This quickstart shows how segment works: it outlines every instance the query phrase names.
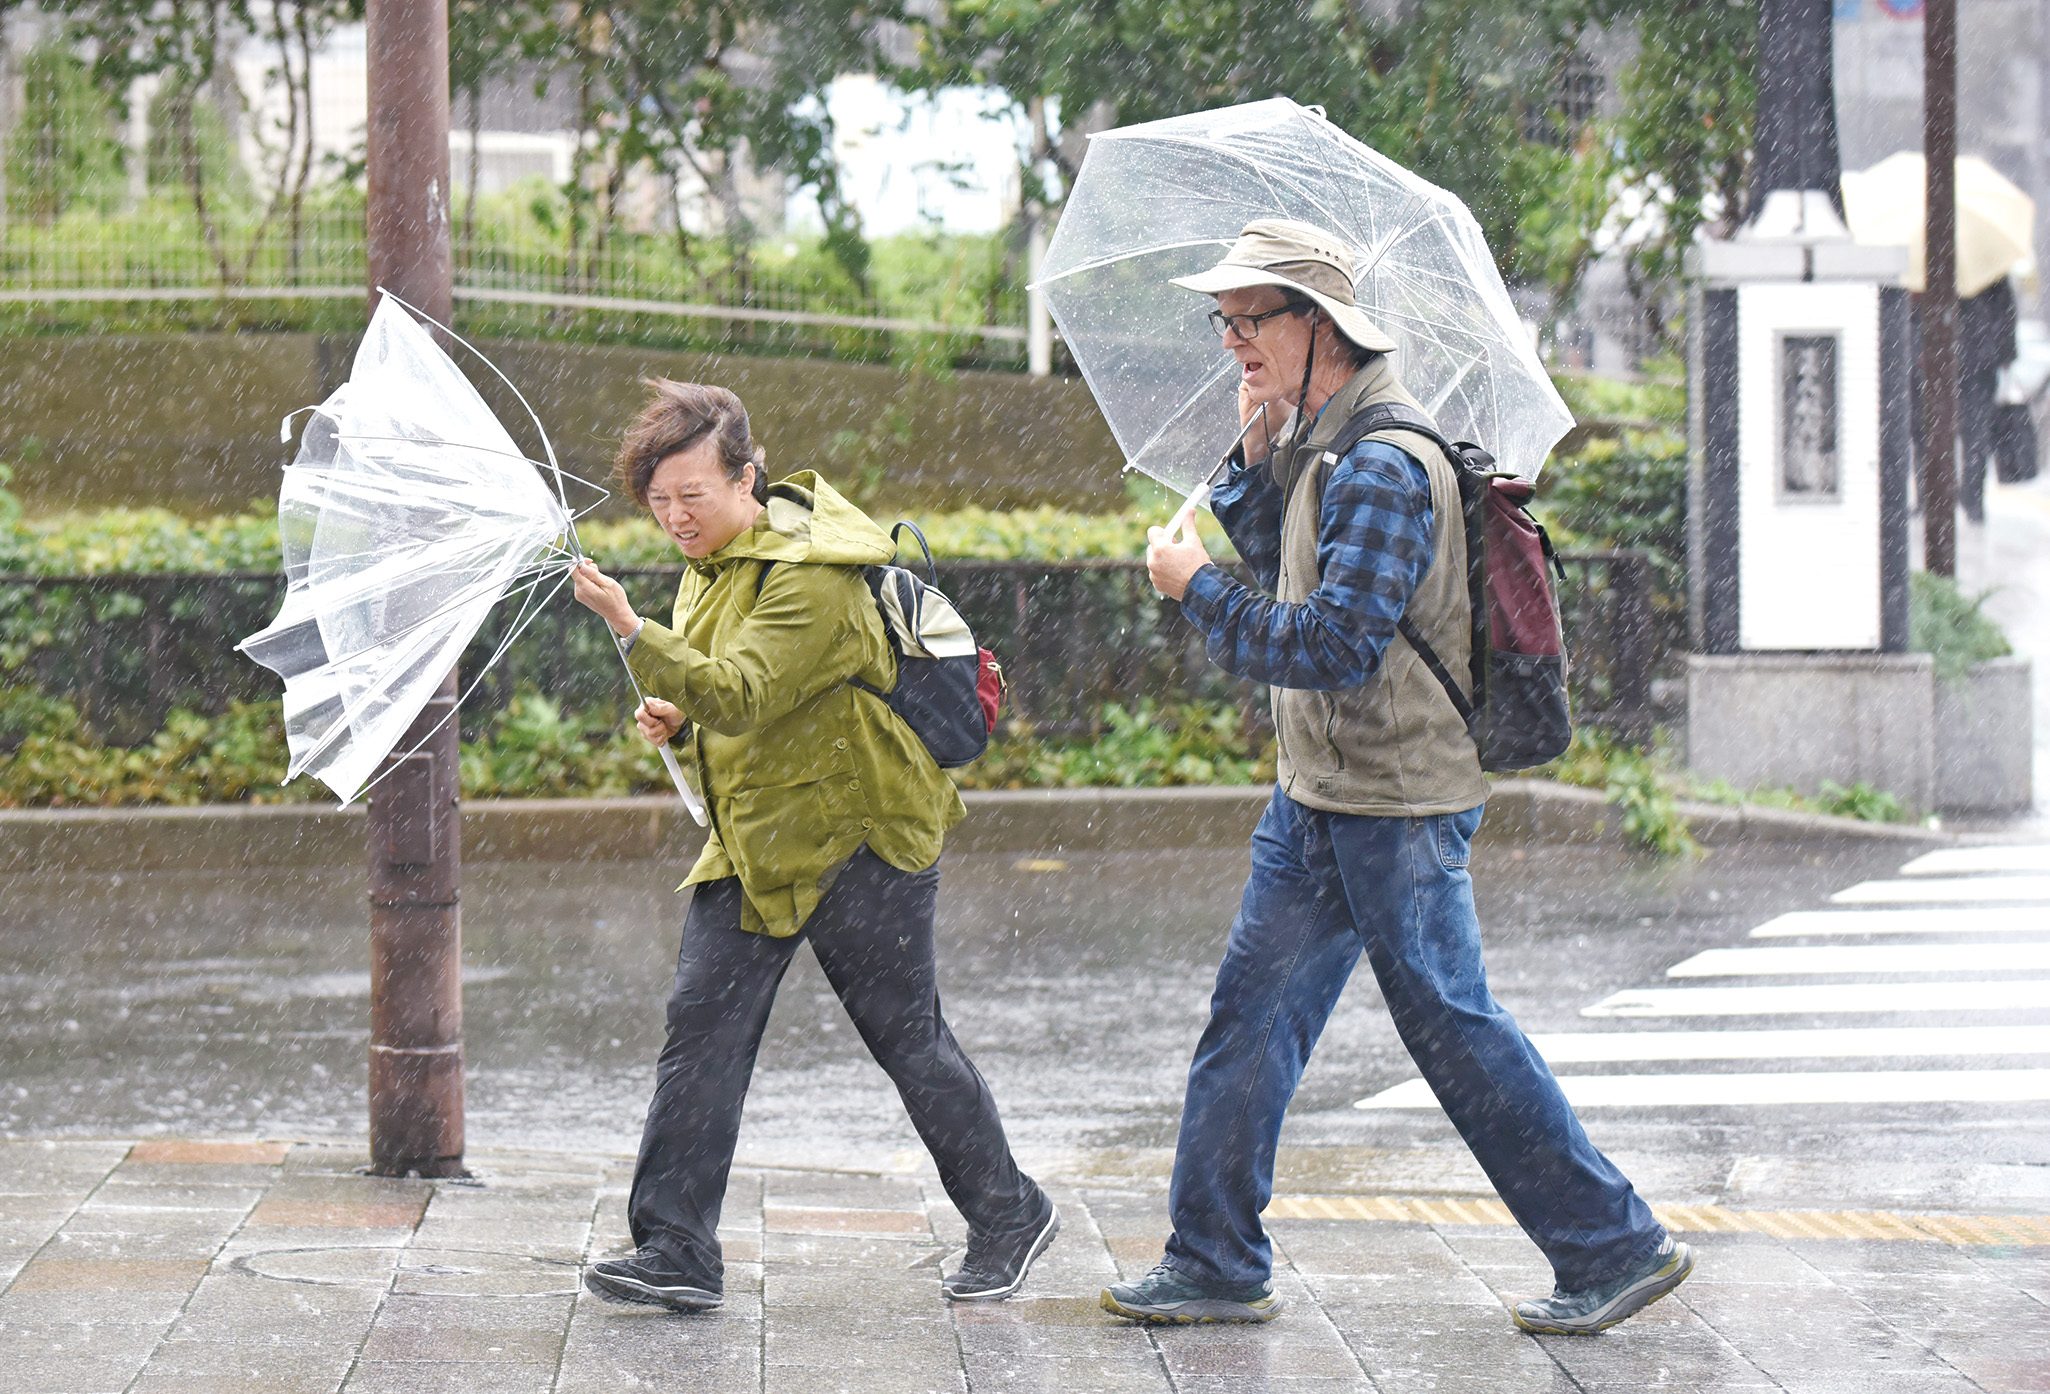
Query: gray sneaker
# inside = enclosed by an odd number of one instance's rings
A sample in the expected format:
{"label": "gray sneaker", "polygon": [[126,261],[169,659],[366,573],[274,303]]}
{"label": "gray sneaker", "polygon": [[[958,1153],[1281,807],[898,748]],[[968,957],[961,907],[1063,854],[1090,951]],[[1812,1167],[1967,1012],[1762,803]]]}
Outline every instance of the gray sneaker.
{"label": "gray sneaker", "polygon": [[1525,1331],[1542,1334],[1592,1335],[1616,1325],[1677,1288],[1690,1275],[1695,1261],[1689,1245],[1676,1242],[1668,1235],[1660,1249],[1635,1270],[1601,1286],[1574,1292],[1556,1290],[1550,1297],[1520,1302],[1513,1309],[1514,1324]]}
{"label": "gray sneaker", "polygon": [[1134,1320],[1162,1324],[1233,1323],[1265,1323],[1280,1315],[1285,1305],[1266,1283],[1241,1291],[1207,1292],[1187,1277],[1163,1262],[1138,1281],[1111,1285],[1102,1291],[1101,1306],[1109,1313]]}

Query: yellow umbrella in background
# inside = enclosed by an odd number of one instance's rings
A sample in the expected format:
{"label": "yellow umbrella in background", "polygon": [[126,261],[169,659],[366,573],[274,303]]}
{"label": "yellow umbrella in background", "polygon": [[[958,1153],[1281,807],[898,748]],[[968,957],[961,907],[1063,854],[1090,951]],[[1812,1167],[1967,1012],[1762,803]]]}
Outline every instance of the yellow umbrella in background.
{"label": "yellow umbrella in background", "polygon": [[[1963,156],[1956,161],[1957,249],[1957,293],[1962,299],[1976,295],[2012,273],[2034,274],[2034,200],[1981,159]],[[1847,171],[1841,176],[1846,218],[1855,241],[1863,245],[1908,246],[1911,257],[1904,284],[1916,293],[1925,289],[1924,235],[1926,175],[1923,155],[1916,152],[1899,152],[1864,171]]]}

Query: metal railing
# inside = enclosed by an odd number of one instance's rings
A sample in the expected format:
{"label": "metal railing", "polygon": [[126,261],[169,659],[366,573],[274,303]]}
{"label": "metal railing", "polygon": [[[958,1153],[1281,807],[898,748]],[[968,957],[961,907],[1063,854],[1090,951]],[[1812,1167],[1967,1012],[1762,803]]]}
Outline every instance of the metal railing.
{"label": "metal railing", "polygon": [[[82,576],[0,575],[0,687],[23,687],[71,703],[94,736],[117,745],[146,741],[174,707],[216,713],[232,702],[274,699],[280,688],[274,676],[234,652],[234,643],[268,624],[283,592],[283,577],[264,573],[165,573]],[[1105,704],[1236,703],[1249,733],[1267,729],[1265,691],[1210,664],[1197,631],[1180,620],[1178,605],[1155,594],[1141,563],[1119,560],[1065,561],[947,561],[939,564],[940,584],[1003,665],[1009,687],[1006,714],[1045,736],[1078,736],[1096,731]],[[1561,592],[1578,721],[1635,737],[1650,730],[1650,679],[1672,649],[1672,635],[1654,613],[1650,561],[1640,552],[1562,553],[1570,579]],[[478,684],[464,708],[465,731],[474,735],[523,688],[538,690],[576,711],[623,716],[633,701],[605,628],[564,596],[545,608]],[[666,616],[682,569],[674,566],[624,569],[617,575],[642,613]],[[464,654],[465,679],[501,641],[514,616],[502,606]]]}
{"label": "metal railing", "polygon": [[[619,315],[649,315],[818,331],[961,336],[994,346],[1024,343],[1022,326],[982,322],[985,306],[976,295],[925,294],[889,303],[768,257],[737,265],[689,262],[669,236],[613,231],[604,247],[572,246],[562,233],[499,218],[480,220],[467,240],[457,236],[455,290],[457,301]],[[134,213],[108,218],[70,215],[51,223],[0,220],[0,305],[76,302],[347,299],[365,295],[367,264],[362,209],[342,204],[309,210],[296,232],[283,222],[224,216],[214,248],[188,211],[171,199],[155,199]]]}

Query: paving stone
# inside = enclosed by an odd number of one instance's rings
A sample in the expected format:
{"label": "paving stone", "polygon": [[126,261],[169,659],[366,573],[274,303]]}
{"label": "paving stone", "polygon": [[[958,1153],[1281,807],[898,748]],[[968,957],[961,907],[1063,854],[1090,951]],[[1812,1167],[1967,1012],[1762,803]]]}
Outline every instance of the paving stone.
{"label": "paving stone", "polygon": [[573,1295],[581,1281],[581,1264],[573,1260],[462,1250],[414,1247],[402,1251],[390,1285],[394,1294],[430,1297],[535,1297]]}
{"label": "paving stone", "polygon": [[12,1323],[0,1336],[0,1371],[9,1368],[15,1359],[69,1356],[80,1359],[101,1359],[113,1362],[131,1360],[138,1366],[158,1346],[159,1336],[154,1327],[79,1320],[59,1320],[36,1323]]}
{"label": "paving stone", "polygon": [[210,1259],[219,1252],[238,1227],[240,1217],[232,1212],[138,1212],[98,1210],[77,1212],[52,1239],[52,1256],[71,1258],[99,1257],[120,1258],[187,1258]]}
{"label": "paving stone", "polygon": [[512,1330],[478,1330],[469,1326],[387,1327],[380,1323],[372,1328],[361,1349],[362,1359],[385,1361],[535,1363],[553,1367],[559,1357],[563,1341],[560,1329]]}
{"label": "paving stone", "polygon": [[1329,1277],[1318,1275],[1306,1276],[1303,1280],[1319,1302],[1351,1306],[1392,1305],[1415,1305],[1421,1303],[1467,1304],[1501,1308],[1501,1297],[1476,1275],[1466,1272],[1405,1275],[1399,1272],[1376,1276]]}
{"label": "paving stone", "polygon": [[940,1258],[948,1252],[925,1237],[814,1235],[765,1233],[755,1246],[766,1264],[818,1265],[930,1270],[935,1287],[939,1280]]}
{"label": "paving stone", "polygon": [[357,1356],[354,1345],[263,1345],[251,1343],[168,1343],[158,1349],[131,1386],[132,1394],[335,1394]]}
{"label": "paving stone", "polygon": [[556,1376],[555,1364],[509,1364],[494,1362],[443,1362],[423,1363],[365,1360],[357,1364],[342,1387],[345,1394],[481,1394],[549,1394]]}
{"label": "paving stone", "polygon": [[762,1191],[760,1203],[764,1211],[784,1207],[911,1211],[923,1216],[926,1208],[919,1180],[911,1177],[869,1175],[846,1173],[771,1171],[760,1172]]}
{"label": "paving stone", "polygon": [[243,1142],[216,1140],[154,1139],[136,1143],[125,1159],[129,1166],[148,1163],[272,1166],[282,1162],[291,1150],[291,1144],[279,1142]]}
{"label": "paving stone", "polygon": [[429,1216],[415,1231],[415,1243],[428,1246],[489,1250],[499,1252],[567,1258],[580,1257],[589,1242],[589,1225],[581,1220],[546,1222],[462,1220],[448,1221]]}
{"label": "paving stone", "polygon": [[736,1320],[724,1313],[685,1316],[652,1308],[613,1307],[581,1303],[569,1329],[557,1394],[606,1394],[619,1389],[658,1389],[683,1394],[717,1391],[741,1394],[761,1390],[760,1329],[757,1323]]}
{"label": "paving stone", "polygon": [[1203,1329],[1192,1332],[1163,1332],[1157,1343],[1162,1358],[1180,1388],[1186,1377],[1234,1378],[1243,1381],[1263,1381],[1269,1377],[1313,1377],[1347,1380],[1365,1380],[1359,1363],[1342,1342],[1308,1342],[1298,1332],[1272,1330],[1270,1325],[1254,1334]]}
{"label": "paving stone", "polygon": [[[1034,1355],[1012,1356],[976,1351],[965,1358],[965,1371],[970,1388],[978,1394],[993,1390],[1013,1394],[1145,1394],[1149,1390],[1166,1394],[1175,1387],[1159,1361],[1148,1353],[1108,1358],[1100,1355],[1082,1357]],[[1238,1390],[1250,1394],[1243,1382]]]}
{"label": "paving stone", "polygon": [[301,1250],[315,1251],[346,1248],[398,1250],[408,1247],[413,1231],[401,1228],[377,1229],[244,1225],[223,1246],[223,1254],[231,1257],[250,1253]]}
{"label": "paving stone", "polygon": [[117,1174],[84,1202],[85,1207],[118,1206],[155,1206],[167,1209],[214,1210],[246,1214],[266,1193],[261,1185],[243,1184],[181,1184],[176,1181],[141,1181]]}
{"label": "paving stone", "polygon": [[882,1369],[848,1365],[844,1360],[825,1367],[780,1367],[764,1372],[764,1394],[966,1394],[968,1385],[957,1363],[951,1368]]}
{"label": "paving stone", "polygon": [[413,1199],[352,1201],[340,1200],[305,1200],[271,1197],[258,1204],[248,1218],[249,1225],[294,1228],[376,1229],[411,1228],[418,1224],[424,1209],[425,1198]]}
{"label": "paving stone", "polygon": [[[93,1324],[130,1324],[166,1327],[178,1314],[189,1298],[180,1292],[123,1292],[94,1294],[89,1309]],[[75,1293],[62,1291],[12,1292],[0,1294],[0,1331],[16,1325],[35,1325],[70,1320],[81,1313],[81,1301]]]}
{"label": "paving stone", "polygon": [[216,1270],[194,1293],[168,1334],[167,1341],[215,1343],[245,1341],[323,1345],[358,1342],[364,1337],[384,1294],[381,1288],[334,1285],[325,1286],[269,1281],[241,1272]]}
{"label": "paving stone", "polygon": [[122,1164],[106,1184],[113,1186],[143,1186],[189,1188],[196,1193],[205,1188],[247,1189],[268,1187],[277,1179],[277,1173],[268,1165],[150,1163],[130,1161]]}
{"label": "paving stone", "polygon": [[768,1233],[819,1235],[850,1234],[931,1238],[932,1228],[924,1210],[870,1209],[812,1206],[769,1205],[764,1208],[762,1228]]}
{"label": "paving stone", "polygon": [[139,1356],[133,1359],[108,1358],[99,1355],[64,1354],[47,1356],[11,1355],[6,1357],[7,1394],[119,1394],[131,1388],[143,1360]]}
{"label": "paving stone", "polygon": [[1253,1389],[1274,1394],[1372,1394],[1378,1388],[1372,1381],[1361,1375],[1346,1377],[1300,1377],[1278,1376],[1249,1385],[1242,1376],[1188,1376],[1177,1374],[1174,1379],[1175,1394],[1246,1394]]}
{"label": "paving stone", "polygon": [[9,1289],[10,1293],[67,1292],[85,1294],[107,1292],[123,1293],[142,1292],[176,1293],[193,1291],[208,1269],[205,1260],[143,1260],[38,1258],[24,1267]]}
{"label": "paving stone", "polygon": [[956,1371],[960,1365],[960,1351],[950,1327],[940,1324],[920,1329],[916,1323],[878,1323],[858,1336],[815,1328],[807,1324],[776,1323],[773,1319],[766,1323],[763,1336],[763,1361],[765,1368],[783,1367],[830,1368],[853,1374],[868,1373],[882,1378],[896,1371]]}
{"label": "paving stone", "polygon": [[[848,1294],[846,1273],[828,1265],[794,1270],[765,1264],[763,1295],[766,1307],[836,1307],[846,1302]],[[860,1301],[883,1308],[902,1306],[920,1309],[938,1307],[942,1302],[933,1273],[878,1269],[865,1271],[861,1280]]]}
{"label": "paving stone", "polygon": [[[1813,1270],[1837,1279],[1862,1275],[1908,1275],[1949,1274],[1967,1278],[1981,1275],[1969,1246],[1916,1242],[1844,1240],[1775,1240],[1770,1242],[1797,1256]],[[1744,1254],[1747,1269],[1759,1256],[1748,1252]],[[1726,1239],[1737,1236],[1717,1236]]]}
{"label": "paving stone", "polygon": [[[0,1226],[11,1223],[34,1224],[47,1223],[54,1230],[79,1207],[80,1200],[78,1196],[48,1193],[40,1194],[14,1194],[0,1193]],[[11,1179],[0,1184],[14,1185],[21,1183]]]}

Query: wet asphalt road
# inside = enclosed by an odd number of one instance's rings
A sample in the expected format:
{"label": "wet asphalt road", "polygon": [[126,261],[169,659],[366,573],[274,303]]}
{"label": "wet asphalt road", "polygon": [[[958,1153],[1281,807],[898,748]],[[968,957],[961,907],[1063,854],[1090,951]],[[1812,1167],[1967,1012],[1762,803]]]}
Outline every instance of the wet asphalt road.
{"label": "wet asphalt road", "polygon": [[[260,1133],[269,1136],[361,1136],[368,986],[361,881],[346,870],[283,874],[38,875],[0,879],[0,1136]],[[992,1083],[1023,1155],[1171,1147],[1184,1073],[1245,868],[1243,852],[949,858],[942,897],[943,994],[955,1030]],[[472,1144],[631,1150],[660,1040],[661,1004],[686,901],[670,892],[676,868],[639,863],[470,867],[465,888],[469,1134]],[[1479,853],[1475,868],[1494,990],[1530,1031],[1630,1029],[1631,1023],[1583,1020],[1578,1011],[1614,989],[1661,984],[1666,967],[1699,950],[1740,945],[1749,928],[1783,911],[1821,907],[1843,885],[1892,874],[1913,850],[1879,844],[1721,850],[1696,861],[1662,863],[1590,849]],[[1829,1178],[1837,1200],[1898,1198],[1903,1173],[1956,1192],[1972,1171],[2050,1178],[2050,1109],[2040,1104],[1887,1104],[1596,1110],[1588,1119],[1597,1142],[1674,1189],[1710,1194],[1736,1158],[1770,1156]],[[918,1145],[885,1079],[868,1060],[809,954],[801,953],[778,1001],[748,1107],[741,1158],[843,1166],[900,1166]],[[1441,1153],[1458,1170],[1457,1141],[1437,1112],[1356,1112],[1351,1101],[1414,1076],[1363,965],[1324,1036],[1283,1138],[1292,1148]],[[1843,1025],[1794,1017],[1773,1026]]]}

